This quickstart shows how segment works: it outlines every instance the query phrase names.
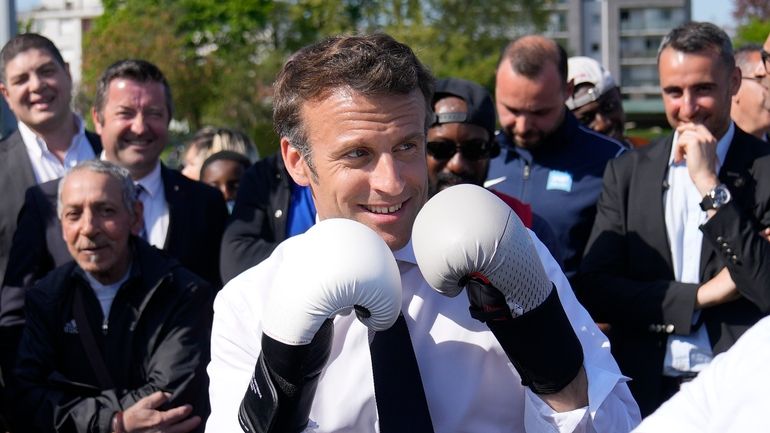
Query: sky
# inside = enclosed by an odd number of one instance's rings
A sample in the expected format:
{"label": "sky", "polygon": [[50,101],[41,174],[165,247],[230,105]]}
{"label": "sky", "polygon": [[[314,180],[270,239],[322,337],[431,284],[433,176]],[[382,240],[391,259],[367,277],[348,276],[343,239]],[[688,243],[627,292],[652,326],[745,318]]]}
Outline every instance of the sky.
{"label": "sky", "polygon": [[[733,5],[733,0],[691,0],[692,10],[692,19],[698,21],[709,21],[719,25],[724,28],[729,32],[734,27],[732,15]],[[16,0],[17,11],[24,11],[29,10],[40,4],[40,0]]]}

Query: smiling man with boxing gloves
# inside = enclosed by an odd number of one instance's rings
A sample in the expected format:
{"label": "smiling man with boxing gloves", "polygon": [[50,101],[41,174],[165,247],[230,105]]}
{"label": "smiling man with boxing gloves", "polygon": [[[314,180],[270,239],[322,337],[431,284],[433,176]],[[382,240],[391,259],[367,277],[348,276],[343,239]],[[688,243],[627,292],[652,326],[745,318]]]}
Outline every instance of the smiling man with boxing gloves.
{"label": "smiling man with boxing gloves", "polygon": [[[295,183],[310,186],[320,222],[311,231],[281,243],[269,258],[230,281],[217,296],[209,367],[211,412],[206,428],[210,432],[377,432],[381,433],[424,432],[625,432],[639,422],[638,410],[610,353],[606,339],[576,299],[558,264],[532,233],[518,226],[502,243],[516,259],[500,257],[497,265],[518,273],[526,270],[528,277],[503,281],[487,268],[467,268],[453,278],[477,272],[489,279],[488,299],[474,300],[475,309],[488,310],[505,305],[510,317],[487,315],[489,326],[471,317],[468,298],[443,296],[428,285],[426,263],[416,261],[411,231],[427,200],[426,130],[433,118],[431,110],[433,78],[408,47],[383,34],[333,37],[299,50],[286,61],[274,85],[274,123],[281,140],[281,155]],[[425,221],[436,239],[433,254],[465,254],[480,237],[465,224],[494,229],[503,218],[477,205],[476,191]],[[362,240],[350,240],[349,228],[326,225],[333,218],[351,219],[373,231]],[[394,256],[402,297],[390,293]],[[495,289],[522,305],[521,311],[500,303]],[[447,222],[469,211],[479,212],[476,221]],[[395,323],[390,311],[382,316],[376,306],[397,304]],[[480,257],[492,254],[495,242],[477,246]],[[373,326],[357,320],[368,316],[383,326]],[[369,302],[350,294],[372,294]]]}

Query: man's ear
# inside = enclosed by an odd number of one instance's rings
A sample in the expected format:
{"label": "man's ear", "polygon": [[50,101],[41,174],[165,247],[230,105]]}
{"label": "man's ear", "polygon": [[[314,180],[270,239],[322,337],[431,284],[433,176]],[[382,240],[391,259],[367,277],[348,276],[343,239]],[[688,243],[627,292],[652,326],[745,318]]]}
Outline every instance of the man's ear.
{"label": "man's ear", "polygon": [[311,178],[310,174],[310,170],[301,154],[289,141],[287,137],[282,137],[280,143],[281,153],[285,166],[295,183],[301,186],[309,186]]}
{"label": "man's ear", "polygon": [[102,131],[102,125],[99,119],[99,115],[98,115],[95,107],[91,107],[91,115],[94,126],[97,134],[101,135]]}
{"label": "man's ear", "polygon": [[565,98],[564,102],[568,101],[567,100],[573,96],[574,90],[574,80],[572,79],[566,83],[565,90]]}
{"label": "man's ear", "polygon": [[1,81],[0,83],[0,93],[6,101],[7,103],[8,101],[8,91],[6,86]]}
{"label": "man's ear", "polygon": [[730,95],[732,96],[736,95],[740,87],[742,80],[742,73],[739,67],[735,66],[733,69],[731,74],[729,78],[730,91]]}
{"label": "man's ear", "polygon": [[144,225],[143,210],[143,203],[137,199],[134,203],[134,216],[130,224],[130,229],[132,234],[138,236],[141,232]]}

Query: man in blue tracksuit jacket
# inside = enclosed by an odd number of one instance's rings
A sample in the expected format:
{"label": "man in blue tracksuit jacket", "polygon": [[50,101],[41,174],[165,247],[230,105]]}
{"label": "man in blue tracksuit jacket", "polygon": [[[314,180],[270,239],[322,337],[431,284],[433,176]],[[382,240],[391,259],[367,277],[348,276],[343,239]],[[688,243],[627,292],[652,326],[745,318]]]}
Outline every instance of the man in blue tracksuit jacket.
{"label": "man in blue tracksuit jacket", "polygon": [[524,36],[511,42],[504,52],[498,65],[496,80],[496,104],[502,130],[497,137],[502,149],[501,155],[491,161],[487,185],[531,205],[533,211],[543,217],[553,228],[562,252],[565,273],[570,279],[575,275],[594,221],[596,211],[595,206],[602,188],[602,178],[606,163],[624,151],[623,144],[583,127],[564,104],[572,93],[572,84],[567,82],[567,56],[563,49],[552,40],[539,36]]}

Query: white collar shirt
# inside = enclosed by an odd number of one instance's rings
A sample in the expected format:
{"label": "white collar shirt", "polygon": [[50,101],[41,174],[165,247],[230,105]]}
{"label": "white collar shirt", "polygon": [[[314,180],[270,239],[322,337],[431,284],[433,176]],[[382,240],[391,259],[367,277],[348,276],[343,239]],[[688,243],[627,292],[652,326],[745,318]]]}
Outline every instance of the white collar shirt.
{"label": "white collar shirt", "polygon": [[770,318],[764,318],[747,331],[728,351],[717,355],[709,365],[692,381],[684,384],[679,392],[666,402],[654,413],[646,418],[634,433],[676,432],[681,433],[739,433],[768,431],[767,415],[768,401],[767,391],[770,387],[770,371],[767,367],[770,363]]}
{"label": "white collar shirt", "polygon": [[[707,213],[700,209],[699,205],[703,198],[690,178],[685,161],[674,163],[674,152],[679,135],[675,133],[670,156],[667,180],[669,187],[663,194],[666,229],[670,248],[675,281],[687,283],[700,283],[700,263],[703,234],[698,228],[707,221]],[[713,355],[705,326],[700,326],[689,336],[669,335],[663,370],[666,376],[678,376],[697,372],[703,369],[711,360]],[[727,132],[717,143],[717,159],[715,168],[718,173],[729,149],[735,130],[732,121]],[[694,320],[699,318],[696,312]]]}
{"label": "white collar shirt", "polygon": [[[566,278],[543,244],[530,232],[547,273],[555,283],[564,308],[582,344],[589,387],[589,406],[564,413],[556,413],[529,389],[522,386],[520,377],[494,336],[484,324],[469,317],[467,296],[450,298],[439,294],[427,285],[417,266],[400,266],[403,290],[402,307],[422,378],[434,430],[443,433],[463,432],[486,433],[506,431],[531,432],[627,432],[639,422],[639,410],[611,353],[607,339],[576,299]],[[239,431],[237,412],[254,370],[260,351],[262,310],[278,265],[283,259],[283,245],[295,239],[290,237],[267,260],[236,277],[221,290],[216,299],[211,345],[211,361],[209,365],[211,413],[205,429],[210,433]],[[368,329],[355,318],[355,313],[334,318],[334,336],[330,359],[318,385],[306,432],[378,432]],[[397,260],[415,264],[414,254],[410,243],[395,254]]]}
{"label": "white collar shirt", "polygon": [[85,134],[84,122],[78,116],[74,116],[77,127],[77,132],[73,137],[70,145],[64,156],[64,160],[60,161],[56,155],[49,150],[47,145],[43,139],[35,134],[24,122],[18,122],[18,129],[27,151],[37,183],[42,183],[62,177],[70,169],[82,161],[96,158],[93,149]]}
{"label": "white collar shirt", "polygon": [[164,247],[168,231],[169,221],[169,207],[165,195],[161,173],[161,165],[159,161],[154,169],[147,175],[139,180],[135,180],[135,183],[141,185],[144,190],[139,196],[144,206],[143,213],[145,228],[147,236],[147,241],[152,245],[160,249]]}

